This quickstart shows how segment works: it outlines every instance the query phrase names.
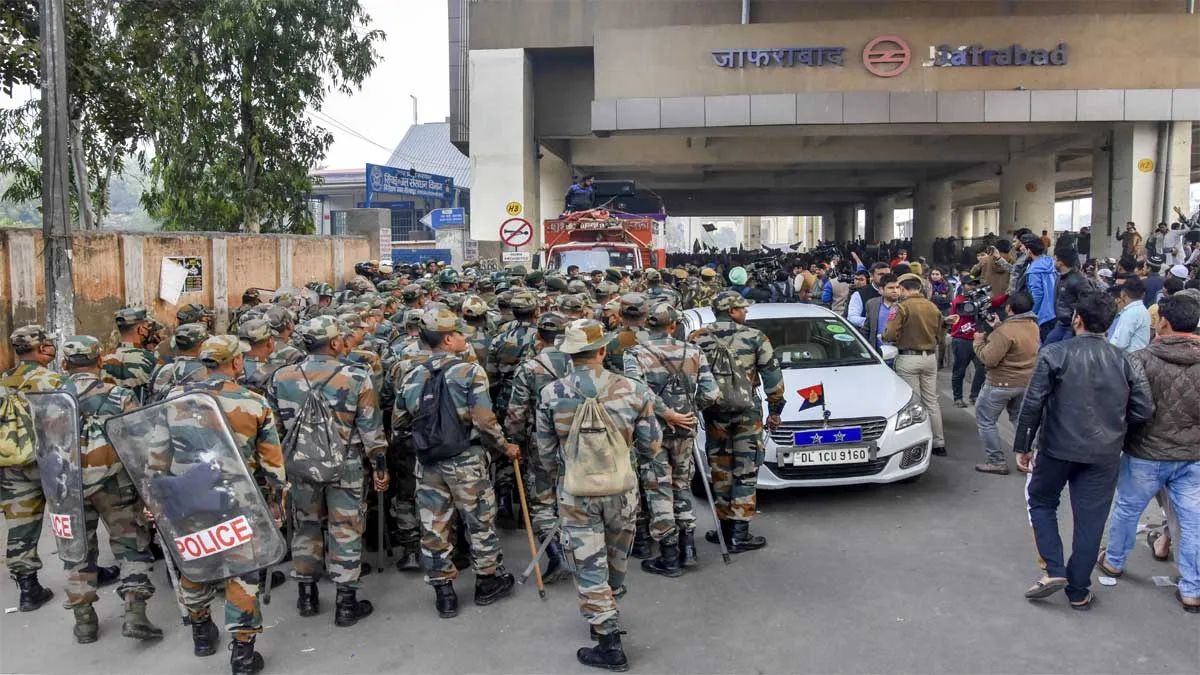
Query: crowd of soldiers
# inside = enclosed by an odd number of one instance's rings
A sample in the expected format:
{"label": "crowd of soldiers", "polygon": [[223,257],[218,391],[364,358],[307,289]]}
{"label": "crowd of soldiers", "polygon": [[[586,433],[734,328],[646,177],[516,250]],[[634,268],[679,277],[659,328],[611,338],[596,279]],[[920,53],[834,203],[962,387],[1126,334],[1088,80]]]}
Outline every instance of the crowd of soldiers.
{"label": "crowd of soldiers", "polygon": [[[644,571],[673,578],[699,563],[691,488],[697,457],[708,464],[717,527],[704,538],[733,554],[762,548],[766,539],[750,533],[764,426],[776,427],[783,404],[783,379],[766,335],[744,323],[749,300],[725,287],[712,268],[648,269],[636,277],[616,268],[590,273],[529,271],[519,266],[500,271],[457,270],[433,263],[393,269],[364,261],[342,291],[323,283],[274,292],[269,300],[249,288],[221,334],[214,331],[214,312],[198,304],[180,307],[172,338],[143,308],[124,308],[114,315],[120,344],[106,355],[93,335],[58,338],[37,325],[20,328],[10,337],[18,365],[0,377],[0,385],[22,392],[69,391],[86,417],[81,445],[89,556],[68,564],[67,606],[74,612],[76,640],[84,644],[98,639],[97,586],[115,582],[125,605],[122,635],[145,640],[163,636],[145,613],[155,552],[153,511],[121,463],[125,448],[98,422],[199,392],[215,398],[247,470],[253,473],[276,529],[286,527],[300,616],[321,613],[317,582],[326,577],[336,585],[335,626],[349,627],[372,613],[372,603],[359,597],[368,506],[382,503],[380,547],[398,546],[400,572],[423,571],[440,617],[451,618],[459,611],[454,586],[459,570],[473,568],[476,605],[488,605],[511,593],[515,579],[504,567],[497,528],[519,527],[521,515],[548,560],[539,577],[547,584],[574,576],[582,612],[596,646],[578,649],[579,662],[612,670],[627,669],[616,602],[626,591],[627,554],[641,559]],[[262,566],[217,582],[171,576],[199,657],[215,653],[220,635],[208,607],[223,584],[233,674],[258,672],[264,665],[254,643],[263,626],[259,596],[286,578]],[[638,483],[619,495],[579,496],[563,490],[563,476],[574,460],[565,452],[579,406],[593,398],[603,406],[610,429],[627,445]],[[20,589],[20,611],[34,611],[53,596],[37,579],[44,498],[36,462],[2,469],[2,502],[9,527],[8,565]],[[332,414],[329,424],[349,449],[331,478],[294,474],[284,444],[312,391],[320,391]],[[464,450],[448,457],[418,450],[412,433],[430,378],[440,376],[468,435]],[[681,311],[710,305],[716,321],[683,336]],[[117,567],[96,565],[96,521],[104,520]],[[706,435],[703,456],[695,444],[702,412]],[[713,373],[708,364],[721,351],[726,372]],[[768,402],[765,417],[753,388],[761,384]],[[749,390],[734,393],[718,385],[731,379]]]}

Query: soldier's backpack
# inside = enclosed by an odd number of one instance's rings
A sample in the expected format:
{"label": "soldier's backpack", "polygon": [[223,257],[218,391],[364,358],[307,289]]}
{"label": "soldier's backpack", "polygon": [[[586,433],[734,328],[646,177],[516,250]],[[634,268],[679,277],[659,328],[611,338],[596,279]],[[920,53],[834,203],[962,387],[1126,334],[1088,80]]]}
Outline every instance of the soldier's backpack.
{"label": "soldier's backpack", "polygon": [[722,396],[722,401],[714,406],[714,412],[728,414],[741,414],[753,411],[755,390],[748,373],[741,368],[734,357],[728,344],[722,342],[713,334],[712,347],[706,351],[711,371]]}
{"label": "soldier's backpack", "polygon": [[18,387],[19,383],[10,378],[0,382],[0,467],[15,467],[28,464],[34,460],[35,445],[36,441],[33,429],[33,421],[28,402]]}
{"label": "soldier's backpack", "polygon": [[297,367],[307,386],[307,394],[292,426],[283,439],[283,451],[287,476],[315,483],[330,483],[340,480],[346,454],[346,444],[336,427],[335,415],[322,393],[323,389],[343,368],[338,368],[315,388],[308,379],[301,365]]}
{"label": "soldier's backpack", "polygon": [[[564,468],[563,488],[566,493],[580,497],[595,497],[610,496],[624,493],[635,488],[637,483],[631,460],[630,447],[616,430],[612,419],[597,398],[584,396],[584,402],[575,411],[567,438],[563,446]],[[574,388],[568,383],[569,390]],[[583,396],[576,388],[576,393]]]}
{"label": "soldier's backpack", "polygon": [[439,368],[434,368],[430,359],[422,365],[430,372],[422,388],[417,411],[413,417],[411,428],[413,448],[419,461],[426,466],[454,457],[466,451],[470,445],[470,428],[462,422],[456,406],[445,381],[445,373],[451,367],[464,361],[457,359],[450,359]]}
{"label": "soldier's backpack", "polygon": [[[677,364],[673,364],[671,359],[665,355],[643,344],[643,348],[649,353],[661,364],[668,374],[667,378],[661,387],[650,387],[667,407],[679,413],[687,415],[696,413],[693,391],[689,386],[688,379],[682,369],[687,360],[688,352],[688,346],[684,346],[684,353]],[[695,431],[664,424],[663,434],[668,437],[691,436]]]}

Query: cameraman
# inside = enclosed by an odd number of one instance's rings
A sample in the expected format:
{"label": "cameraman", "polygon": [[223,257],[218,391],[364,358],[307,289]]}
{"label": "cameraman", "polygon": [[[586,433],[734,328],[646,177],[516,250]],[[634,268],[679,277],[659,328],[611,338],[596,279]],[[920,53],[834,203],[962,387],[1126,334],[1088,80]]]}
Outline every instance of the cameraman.
{"label": "cameraman", "polygon": [[972,347],[975,355],[986,369],[986,382],[976,398],[975,411],[979,435],[986,454],[986,462],[974,466],[978,472],[1006,475],[1010,472],[998,431],[997,425],[1001,412],[1007,410],[1011,423],[1016,424],[1024,394],[1033,372],[1040,345],[1040,336],[1036,316],[1032,311],[1033,299],[1027,291],[1019,291],[1009,297],[1007,306],[1008,318],[1002,321],[996,316],[988,324],[994,329],[990,332],[976,331]]}
{"label": "cameraman", "polygon": [[969,407],[963,399],[963,385],[968,366],[973,363],[975,367],[970,398],[970,402],[974,404],[984,383],[984,366],[974,352],[973,343],[977,333],[976,316],[964,316],[959,313],[961,306],[979,286],[978,280],[972,277],[966,277],[963,281],[960,293],[953,299],[952,312],[948,318],[953,321],[950,333],[953,358],[952,387],[954,406],[960,408]]}

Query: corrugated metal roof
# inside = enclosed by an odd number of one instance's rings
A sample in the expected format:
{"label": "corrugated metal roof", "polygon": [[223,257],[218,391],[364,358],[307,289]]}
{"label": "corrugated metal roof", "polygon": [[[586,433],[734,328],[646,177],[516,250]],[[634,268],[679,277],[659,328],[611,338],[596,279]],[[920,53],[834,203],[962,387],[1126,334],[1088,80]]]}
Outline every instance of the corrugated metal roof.
{"label": "corrugated metal roof", "polygon": [[471,184],[471,174],[469,158],[461,153],[450,141],[450,124],[444,123],[427,123],[410,126],[406,134],[393,151],[386,165],[401,168],[413,168],[420,172],[452,177],[456,186],[469,188]]}

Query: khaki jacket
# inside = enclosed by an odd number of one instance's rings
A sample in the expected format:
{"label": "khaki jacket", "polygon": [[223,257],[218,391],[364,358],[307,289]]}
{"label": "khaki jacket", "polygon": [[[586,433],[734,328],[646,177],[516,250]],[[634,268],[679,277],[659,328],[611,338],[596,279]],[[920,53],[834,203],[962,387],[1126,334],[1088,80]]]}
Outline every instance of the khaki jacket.
{"label": "khaki jacket", "polygon": [[1036,314],[1028,312],[1008,318],[989,334],[977,333],[973,346],[975,354],[985,366],[987,383],[995,387],[1014,388],[1027,386],[1031,378],[1040,346],[1040,335]]}
{"label": "khaki jacket", "polygon": [[939,342],[943,319],[942,314],[932,302],[921,296],[911,296],[900,301],[893,310],[882,336],[883,342],[894,345],[900,350],[912,350],[935,351]]}

